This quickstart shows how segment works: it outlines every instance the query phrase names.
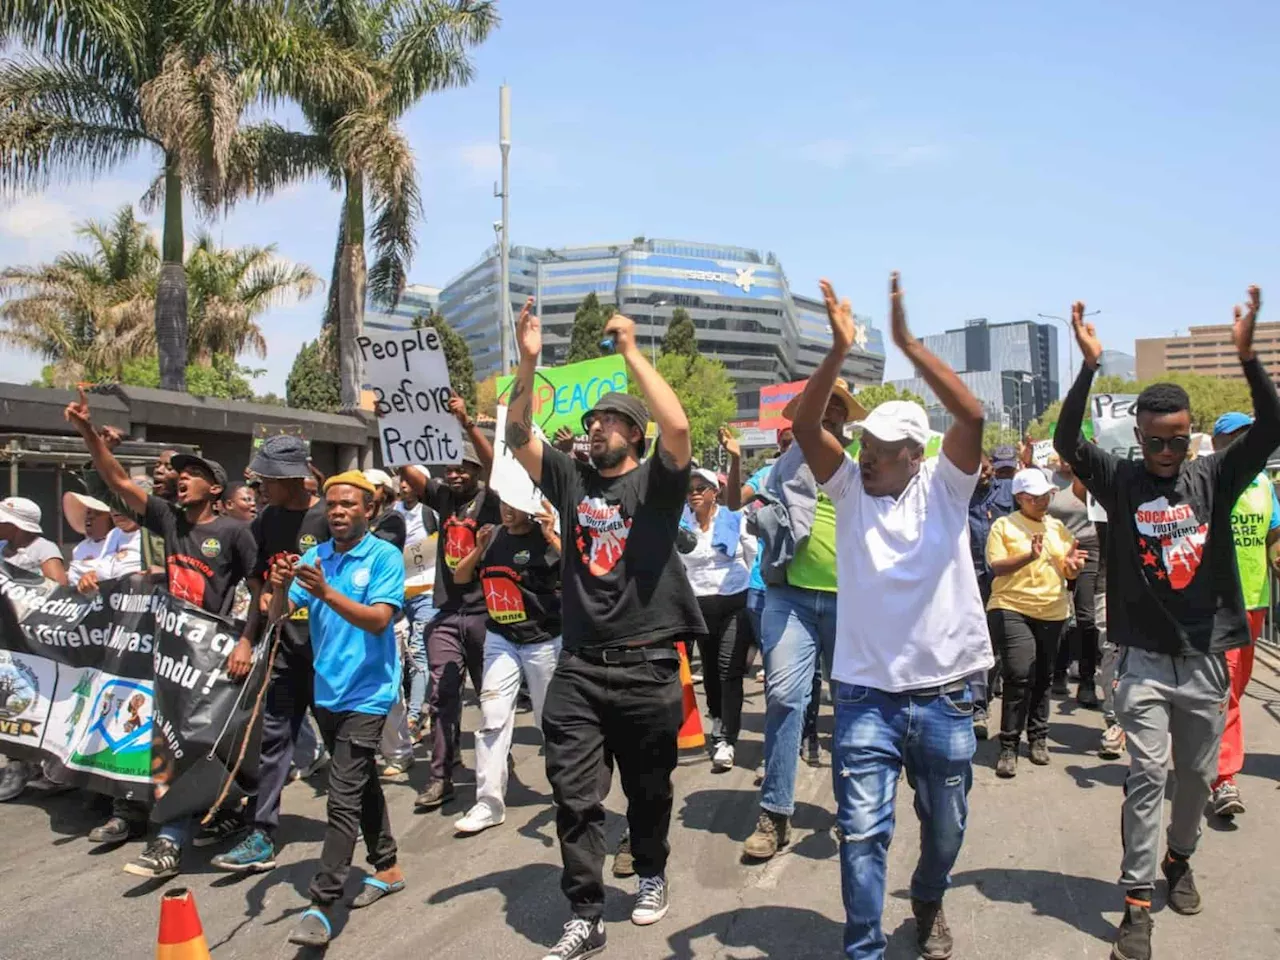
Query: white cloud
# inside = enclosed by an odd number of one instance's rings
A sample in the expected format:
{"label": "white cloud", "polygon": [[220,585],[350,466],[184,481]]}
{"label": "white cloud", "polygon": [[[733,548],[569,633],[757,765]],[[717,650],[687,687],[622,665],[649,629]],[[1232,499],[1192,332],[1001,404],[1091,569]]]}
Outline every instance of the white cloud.
{"label": "white cloud", "polygon": [[107,218],[124,204],[137,202],[150,184],[124,180],[99,180],[99,181],[52,186],[42,193],[22,196],[0,207],[0,262],[8,264],[33,264],[50,258],[54,255],[75,245],[74,227],[87,220]]}

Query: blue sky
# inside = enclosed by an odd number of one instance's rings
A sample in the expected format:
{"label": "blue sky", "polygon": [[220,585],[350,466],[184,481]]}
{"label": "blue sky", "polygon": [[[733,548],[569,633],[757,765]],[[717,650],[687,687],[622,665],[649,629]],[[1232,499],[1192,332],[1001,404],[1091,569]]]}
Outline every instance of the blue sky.
{"label": "blue sky", "polygon": [[[1226,320],[1249,282],[1280,298],[1277,92],[1280,88],[1280,4],[1260,2],[941,2],[592,2],[588,0],[505,0],[502,26],[476,54],[473,85],[427,98],[404,121],[416,152],[426,211],[411,279],[439,286],[473,262],[493,239],[498,84],[513,87],[512,241],[547,246],[652,236],[739,244],[776,252],[794,289],[812,292],[823,275],[863,313],[884,324],[888,271],[902,270],[912,326],[921,335],[982,315],[997,323],[1068,311],[1073,298],[1087,300],[1106,346],[1131,351],[1134,339]],[[94,182],[63,185],[0,207],[0,263],[36,263],[68,245],[72,223],[137,199],[151,180],[153,157]],[[281,254],[328,276],[339,208],[336,195],[319,183],[302,184],[263,204],[247,204],[207,226],[223,243],[276,243]],[[299,344],[315,335],[323,303],[319,295],[305,305],[276,308],[261,321],[271,348],[258,389],[280,391]],[[0,356],[0,379],[30,380],[30,359]],[[905,362],[890,348],[888,377],[908,375]]]}

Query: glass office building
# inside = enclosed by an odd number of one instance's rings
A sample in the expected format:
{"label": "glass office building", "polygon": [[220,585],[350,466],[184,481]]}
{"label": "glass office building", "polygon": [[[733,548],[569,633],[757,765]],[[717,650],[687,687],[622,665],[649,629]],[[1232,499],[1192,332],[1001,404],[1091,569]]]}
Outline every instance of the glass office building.
{"label": "glass office building", "polygon": [[[509,298],[514,319],[528,297],[534,296],[543,325],[545,365],[562,363],[568,351],[574,314],[587,295],[594,293],[602,305],[613,305],[637,322],[637,342],[645,351],[659,347],[674,309],[686,309],[695,326],[700,350],[724,363],[736,387],[739,419],[753,419],[757,413],[759,387],[809,376],[827,350],[831,336],[821,302],[792,295],[780,264],[773,255],[741,247],[638,238],[633,241],[556,249],[519,246],[511,248]],[[498,247],[493,247],[475,264],[440,290],[439,309],[471,347],[477,378],[484,378],[502,365],[499,331],[500,263]],[[843,373],[852,385],[880,383],[883,375],[884,353],[881,332],[859,318],[864,342],[852,352]]]}
{"label": "glass office building", "polygon": [[440,292],[439,288],[422,285],[407,285],[395,308],[390,311],[384,311],[370,301],[366,306],[364,325],[365,329],[380,332],[393,332],[411,329],[415,320],[422,315],[429,314],[438,308]]}

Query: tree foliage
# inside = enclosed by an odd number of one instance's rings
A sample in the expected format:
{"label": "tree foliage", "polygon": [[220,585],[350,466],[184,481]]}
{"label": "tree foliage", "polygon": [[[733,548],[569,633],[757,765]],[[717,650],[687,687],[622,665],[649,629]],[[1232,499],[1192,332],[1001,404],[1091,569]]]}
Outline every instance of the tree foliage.
{"label": "tree foliage", "polygon": [[698,350],[695,326],[688,312],[682,308],[675,308],[661,345],[661,355],[673,354],[693,358],[698,356]]}
{"label": "tree foliage", "polygon": [[474,367],[470,351],[464,338],[454,330],[445,317],[438,312],[433,311],[429,314],[423,314],[414,320],[414,328],[434,328],[440,336],[448,368],[451,386],[466,402],[468,410],[473,417],[477,415],[477,400]]}
{"label": "tree foliage", "polygon": [[339,383],[333,373],[323,334],[316,340],[303,344],[294,361],[286,382],[286,400],[290,407],[326,412],[336,412],[340,403]]}
{"label": "tree foliage", "polygon": [[1006,427],[994,422],[989,421],[984,424],[983,439],[983,450],[989,453],[997,447],[1004,445],[1012,445],[1016,447],[1020,447],[1022,439],[1016,430]]}
{"label": "tree foliage", "polygon": [[[692,447],[695,458],[707,462],[714,460],[719,447],[718,430],[733,419],[737,408],[733,384],[722,362],[702,356],[689,357],[677,354],[659,356],[657,369],[679,398],[689,420]],[[638,388],[633,382],[629,391],[640,396]]]}
{"label": "tree foliage", "polygon": [[612,305],[602,306],[594,292],[588,294],[575,312],[571,333],[569,349],[563,363],[568,364],[597,358],[603,355],[600,346],[605,324],[617,309]]}
{"label": "tree foliage", "polygon": [[497,411],[497,381],[502,374],[495,372],[476,385],[476,408],[473,412],[473,416],[495,418]]}
{"label": "tree foliage", "polygon": [[[187,391],[191,396],[248,401],[256,399],[250,381],[265,372],[242,366],[226,355],[217,355],[207,364],[189,364],[186,369]],[[119,381],[123,385],[155,388],[161,388],[161,381],[158,356],[153,355],[128,362],[124,365]]]}
{"label": "tree foliage", "polygon": [[911,401],[925,407],[924,398],[910,391],[900,389],[891,383],[885,383],[860,387],[856,393],[856,398],[868,412],[885,402],[896,400]]}

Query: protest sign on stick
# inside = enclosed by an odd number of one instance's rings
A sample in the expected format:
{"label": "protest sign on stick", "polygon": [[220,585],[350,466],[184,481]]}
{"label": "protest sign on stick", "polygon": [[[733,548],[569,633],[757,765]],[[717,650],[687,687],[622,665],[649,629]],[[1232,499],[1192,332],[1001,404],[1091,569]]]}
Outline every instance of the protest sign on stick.
{"label": "protest sign on stick", "polygon": [[[621,356],[612,355],[559,367],[541,368],[535,372],[531,403],[533,424],[542,430],[544,436],[553,437],[560,428],[567,426],[577,434],[582,432],[581,418],[603,396],[612,392],[627,392],[628,382],[625,362]],[[497,401],[501,406],[508,403],[514,376],[504,376],[497,380]]]}
{"label": "protest sign on stick", "polygon": [[459,463],[464,452],[460,425],[448,408],[452,392],[442,341],[435,329],[424,328],[394,333],[359,336],[357,341],[366,373],[367,387],[374,395],[384,464],[388,467],[415,464],[442,465]]}

